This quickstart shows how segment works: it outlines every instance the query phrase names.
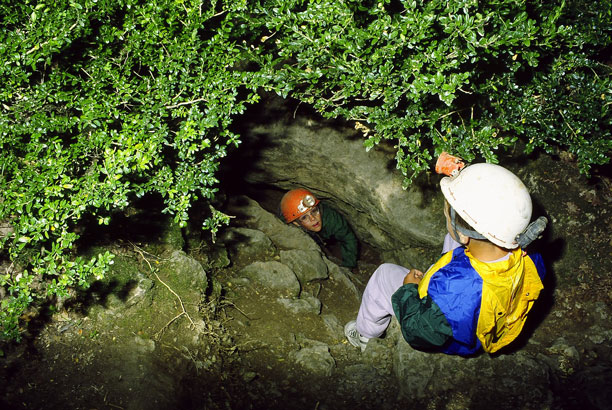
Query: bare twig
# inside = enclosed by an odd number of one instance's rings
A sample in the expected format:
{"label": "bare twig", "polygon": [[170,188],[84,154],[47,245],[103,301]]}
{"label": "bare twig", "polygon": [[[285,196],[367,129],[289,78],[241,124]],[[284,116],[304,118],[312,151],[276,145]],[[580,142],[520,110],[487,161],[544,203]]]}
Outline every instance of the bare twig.
{"label": "bare twig", "polygon": [[475,139],[477,139],[476,138],[473,126],[472,127],[474,115],[474,108],[472,105],[471,110],[471,116],[470,121],[471,119],[471,125],[470,123],[471,128],[472,138]]}
{"label": "bare twig", "polygon": [[166,109],[171,109],[176,108],[183,105],[187,105],[203,101],[208,101],[204,98],[201,98],[197,99],[184,102],[179,103],[174,105],[165,106]]}
{"label": "bare twig", "polygon": [[295,119],[297,111],[302,102],[300,101],[297,105],[295,109],[293,114],[293,118]]}
{"label": "bare twig", "polygon": [[568,127],[571,131],[573,133],[574,137],[578,138],[578,136],[565,117],[562,111],[560,110],[559,109],[559,113],[562,117],[564,121],[564,122]]}
{"label": "bare twig", "polygon": [[[26,52],[26,55],[28,55],[41,48],[48,44],[50,42],[49,40],[42,43],[36,45]],[[73,31],[71,30],[77,26],[77,22],[76,22],[70,26],[68,30],[68,32]],[[57,36],[53,38],[52,41],[56,41],[58,38]]]}
{"label": "bare twig", "polygon": [[130,242],[136,252],[139,253],[142,258],[147,264],[155,277],[161,283],[176,297],[179,302],[182,311],[172,319],[155,334],[160,336],[166,328],[176,320],[185,314],[192,326],[195,327],[195,323],[194,322],[186,310],[183,302],[181,297],[167,284],[163,281],[155,271],[148,259],[145,256],[146,251],[143,250],[134,244]]}
{"label": "bare twig", "polygon": [[83,68],[81,66],[81,71],[83,71],[90,79],[92,78],[90,74]]}
{"label": "bare twig", "polygon": [[[157,332],[156,331],[155,338],[159,340],[159,337],[172,323],[183,315],[187,315],[187,316],[191,322],[191,319],[185,310],[177,315],[169,321]],[[193,320],[191,323],[193,324]]]}
{"label": "bare twig", "polygon": [[228,305],[234,308],[247,318],[249,320],[256,320],[258,319],[253,319],[246,314],[246,313],[239,308],[233,303],[229,302],[227,302],[227,306]]}

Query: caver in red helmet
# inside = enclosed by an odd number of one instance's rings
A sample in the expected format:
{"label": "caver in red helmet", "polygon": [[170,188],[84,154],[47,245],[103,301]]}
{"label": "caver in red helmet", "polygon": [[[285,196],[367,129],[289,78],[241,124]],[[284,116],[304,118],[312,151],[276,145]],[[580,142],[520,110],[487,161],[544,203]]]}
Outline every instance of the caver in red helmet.
{"label": "caver in red helmet", "polygon": [[314,206],[318,205],[319,201],[310,191],[302,188],[299,188],[288,191],[282,198],[280,204],[281,208],[281,212],[286,222],[290,223],[306,213]]}

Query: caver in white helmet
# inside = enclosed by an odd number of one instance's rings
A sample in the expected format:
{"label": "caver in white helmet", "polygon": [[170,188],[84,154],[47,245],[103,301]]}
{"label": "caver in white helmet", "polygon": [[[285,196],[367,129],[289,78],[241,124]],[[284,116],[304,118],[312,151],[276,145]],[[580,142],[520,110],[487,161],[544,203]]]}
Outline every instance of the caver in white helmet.
{"label": "caver in white helmet", "polygon": [[[470,165],[466,167],[453,177],[446,177],[441,180],[441,191],[450,205],[475,231],[493,243],[507,249],[513,249],[518,247],[517,236],[522,233],[529,224],[532,213],[532,202],[526,187],[516,175],[501,166],[484,163]],[[471,237],[476,235],[465,234]]]}

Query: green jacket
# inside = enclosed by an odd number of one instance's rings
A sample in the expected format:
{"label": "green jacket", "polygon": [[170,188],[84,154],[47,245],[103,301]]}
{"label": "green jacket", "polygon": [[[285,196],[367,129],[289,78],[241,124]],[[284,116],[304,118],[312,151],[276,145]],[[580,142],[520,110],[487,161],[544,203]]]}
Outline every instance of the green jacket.
{"label": "green jacket", "polygon": [[342,266],[350,268],[357,266],[358,243],[353,231],[344,217],[331,207],[321,202],[319,204],[322,217],[322,229],[317,234],[321,239],[325,240],[333,238],[339,242],[341,246]]}

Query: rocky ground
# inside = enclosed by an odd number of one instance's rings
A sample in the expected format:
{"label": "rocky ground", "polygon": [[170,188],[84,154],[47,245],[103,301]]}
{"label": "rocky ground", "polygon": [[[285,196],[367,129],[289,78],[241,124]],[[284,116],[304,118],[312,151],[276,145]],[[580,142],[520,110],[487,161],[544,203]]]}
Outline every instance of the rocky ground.
{"label": "rocky ground", "polygon": [[[364,244],[357,273],[338,267],[334,245],[323,250],[306,234],[281,222],[274,214],[272,200],[233,194],[224,202],[225,211],[234,217],[230,227],[212,242],[196,230],[183,232],[148,211],[135,209],[115,221],[112,231],[85,234],[82,251],[91,253],[107,247],[117,255],[110,276],[84,292],[40,312],[40,316],[29,318],[29,329],[21,344],[3,344],[0,360],[0,406],[4,409],[395,409],[612,409],[612,354],[610,242],[612,187],[605,175],[589,181],[578,175],[572,163],[544,158],[536,165],[525,163],[515,170],[532,190],[537,209],[551,218],[551,230],[536,246],[550,262],[545,293],[539,301],[522,338],[501,354],[462,358],[416,352],[404,342],[394,321],[383,339],[373,339],[364,353],[346,343],[342,325],[356,316],[361,293],[372,271],[386,256]],[[415,267],[426,268],[438,250],[431,249],[410,254]]]}

